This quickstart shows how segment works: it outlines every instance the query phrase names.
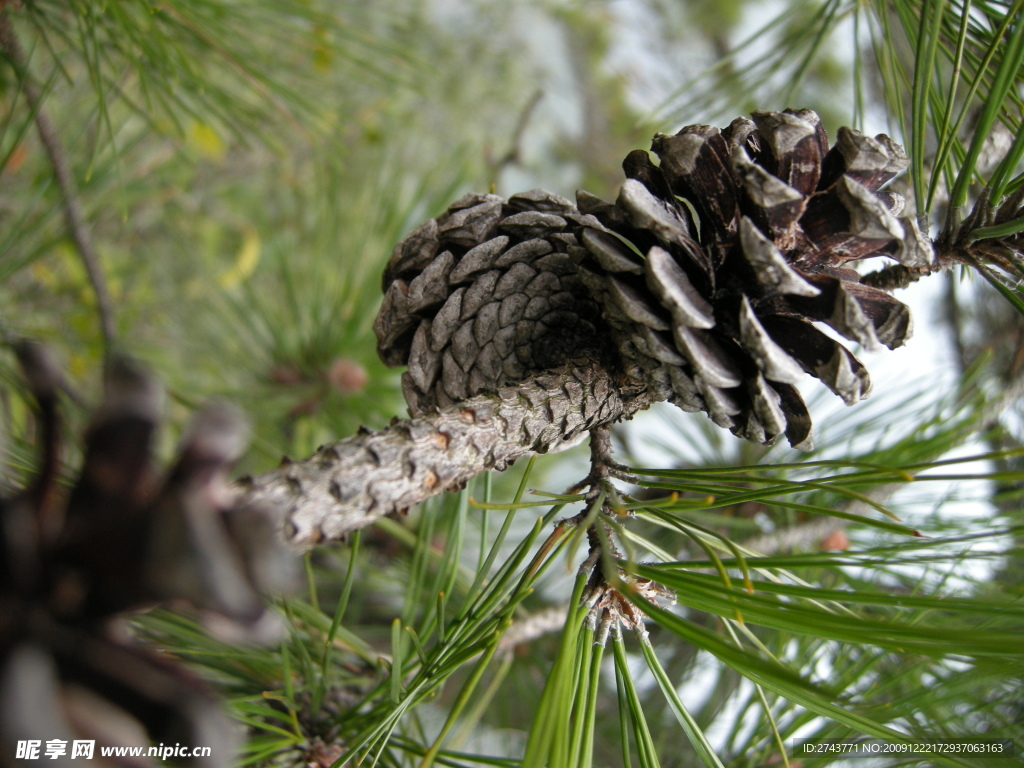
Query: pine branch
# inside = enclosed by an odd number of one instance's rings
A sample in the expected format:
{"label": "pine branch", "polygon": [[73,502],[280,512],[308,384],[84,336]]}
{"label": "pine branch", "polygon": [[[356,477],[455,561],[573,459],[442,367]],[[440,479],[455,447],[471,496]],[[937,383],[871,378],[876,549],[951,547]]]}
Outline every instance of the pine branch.
{"label": "pine branch", "polygon": [[[644,151],[630,153],[623,165],[628,177],[615,204],[581,192],[578,204],[537,189],[506,198],[467,194],[398,243],[384,273],[385,298],[374,326],[380,356],[390,366],[407,366],[402,389],[416,419],[323,448],[309,460],[248,481],[247,493],[285,510],[285,538],[300,550],[333,539],[446,490],[457,489],[484,469],[502,468],[530,452],[546,452],[560,442],[619,420],[659,399],[670,399],[685,410],[704,411],[719,425],[756,442],[768,443],[783,435],[797,448],[810,447],[811,417],[794,384],[810,371],[850,404],[862,398],[871,386],[865,369],[846,348],[812,328],[816,320],[866,345],[901,346],[910,331],[909,309],[886,293],[861,284],[850,270],[830,272],[837,263],[887,252],[907,267],[930,267],[933,247],[910,219],[897,219],[903,201],[878,189],[907,165],[903,150],[885,136],[873,139],[846,128],[831,149],[816,113],[807,110],[739,118],[723,131],[691,125],[675,136],[657,135],[653,145],[662,162],[656,167]],[[607,438],[597,434],[589,486],[622,472],[609,458]],[[706,244],[696,241],[690,210],[679,207],[681,193],[693,202]],[[738,199],[755,200],[764,229],[738,210]],[[796,257],[788,250],[812,239],[820,244]],[[620,383],[597,360],[630,374]],[[811,203],[812,191],[823,185],[831,191]],[[549,372],[520,380],[529,371]],[[732,249],[736,263],[721,256]]]}
{"label": "pine branch", "polygon": [[285,461],[280,468],[259,476],[240,479],[241,504],[272,504],[283,512],[285,540],[299,550],[338,539],[387,515],[404,512],[414,505],[440,493],[460,489],[473,477],[487,469],[503,469],[530,453],[544,453],[596,427],[626,419],[653,404],[651,392],[639,382],[617,376],[595,360],[582,357],[550,371],[527,378],[519,386],[502,388],[493,394],[484,394],[410,420],[397,421],[382,431],[367,431],[322,448],[313,456],[301,462]]}
{"label": "pine branch", "polygon": [[523,140],[527,129],[544,95],[543,90],[537,90],[532,95],[521,111],[512,134],[507,150],[501,155],[492,159],[488,157],[487,162],[491,177],[496,184],[502,173],[507,167],[520,162],[522,158],[523,148]]}
{"label": "pine branch", "polygon": [[14,68],[34,120],[39,137],[53,170],[54,178],[61,194],[65,224],[85,269],[96,300],[101,332],[103,337],[105,358],[109,358],[116,342],[116,328],[112,301],[99,257],[88,231],[79,198],[79,193],[68,159],[55,128],[42,104],[42,94],[29,75],[27,59],[11,22],[9,9],[0,4],[0,47]]}

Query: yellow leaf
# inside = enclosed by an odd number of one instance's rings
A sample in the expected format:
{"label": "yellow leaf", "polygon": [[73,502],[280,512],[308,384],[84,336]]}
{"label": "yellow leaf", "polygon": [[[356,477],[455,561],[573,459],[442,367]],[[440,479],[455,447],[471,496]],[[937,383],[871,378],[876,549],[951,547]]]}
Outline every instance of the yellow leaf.
{"label": "yellow leaf", "polygon": [[225,147],[223,142],[214,128],[206,123],[192,121],[188,129],[188,137],[189,143],[203,155],[214,160],[220,160],[224,155]]}
{"label": "yellow leaf", "polygon": [[250,228],[245,233],[242,244],[235,258],[234,264],[218,276],[217,281],[222,288],[229,289],[243,282],[253,274],[259,261],[261,242],[256,230]]}
{"label": "yellow leaf", "polygon": [[323,73],[330,70],[334,62],[334,53],[330,48],[325,45],[319,45],[314,49],[312,59],[314,67],[317,71]]}

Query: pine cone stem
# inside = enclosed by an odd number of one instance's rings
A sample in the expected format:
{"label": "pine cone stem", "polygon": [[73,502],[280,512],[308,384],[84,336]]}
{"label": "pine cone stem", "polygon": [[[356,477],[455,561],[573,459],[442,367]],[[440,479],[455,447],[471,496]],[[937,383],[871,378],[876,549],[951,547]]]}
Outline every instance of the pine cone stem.
{"label": "pine cone stem", "polygon": [[387,515],[402,512],[436,494],[462,488],[472,477],[487,469],[504,469],[518,459],[532,453],[543,453],[594,428],[623,420],[652,405],[652,394],[642,383],[612,374],[598,361],[584,357],[492,393],[478,395],[450,407],[396,423],[381,431],[366,431],[322,448],[303,462],[286,462],[276,470],[239,481],[243,503],[273,504],[284,512],[283,536],[298,551],[338,539]]}

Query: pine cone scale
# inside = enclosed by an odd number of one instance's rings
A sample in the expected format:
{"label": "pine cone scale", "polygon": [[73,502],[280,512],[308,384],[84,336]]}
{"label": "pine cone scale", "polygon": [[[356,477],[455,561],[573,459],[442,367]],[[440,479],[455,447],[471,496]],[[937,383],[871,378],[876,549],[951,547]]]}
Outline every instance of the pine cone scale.
{"label": "pine cone scale", "polygon": [[499,235],[472,248],[468,251],[454,268],[449,277],[450,281],[456,285],[466,282],[495,267],[495,263],[499,255],[503,253],[510,239],[504,235]]}
{"label": "pine cone scale", "polygon": [[870,348],[880,342],[891,349],[899,346],[912,335],[912,325],[908,308],[884,291],[850,281],[844,281],[830,275],[809,275],[808,279],[819,291],[814,297],[786,296],[772,301],[768,311],[776,311],[784,314],[797,315],[825,323],[847,338]]}
{"label": "pine cone scale", "polygon": [[601,268],[609,273],[624,272],[631,272],[637,274],[643,274],[643,267],[620,245],[615,237],[593,228],[584,228],[581,235],[581,241],[597,260]]}
{"label": "pine cone scale", "polygon": [[649,252],[644,265],[644,269],[647,285],[669,310],[675,323],[689,327],[707,329],[714,327],[713,307],[696,289],[685,272],[665,249],[655,246]]}
{"label": "pine cone scale", "polygon": [[458,287],[450,295],[434,317],[433,321],[429,328],[429,350],[435,353],[441,351],[451,338],[458,327],[458,323],[462,316],[463,298],[468,290],[464,287]]}
{"label": "pine cone scale", "polygon": [[743,296],[739,318],[740,324],[740,338],[741,346],[750,351],[755,362],[766,378],[775,381],[796,384],[802,381],[804,371],[797,362],[776,343],[757,317],[748,299]]}
{"label": "pine cone scale", "polygon": [[770,387],[780,396],[780,405],[785,417],[786,425],[784,433],[789,443],[798,450],[809,450],[813,449],[812,426],[812,421],[803,399],[792,385],[777,383]]}
{"label": "pine cone scale", "polygon": [[827,151],[827,139],[816,114],[806,109],[797,114],[788,110],[782,113],[764,112],[753,112],[752,117],[763,146],[767,153],[765,167],[772,175],[794,190],[802,197],[810,195],[816,188],[820,175],[823,146]]}
{"label": "pine cone scale", "polygon": [[909,166],[909,160],[904,150],[887,136],[879,135],[874,138],[868,137],[853,129],[842,127],[837,134],[836,150],[839,161],[833,167],[829,178],[823,180],[830,185],[836,181],[840,175],[845,175],[873,192]]}
{"label": "pine cone scale", "polygon": [[[774,242],[780,249],[787,250],[795,246],[798,239],[796,225],[805,212],[808,202],[806,197],[797,189],[785,183],[750,161],[743,149],[738,149],[732,161],[737,177],[744,186],[746,202],[752,216],[756,217],[761,228],[771,235]],[[743,219],[750,218],[744,214]]]}
{"label": "pine cone scale", "polygon": [[[661,161],[661,169],[673,194],[689,200],[697,212],[702,227],[701,237],[706,243],[711,236],[716,240],[729,240],[733,234],[730,225],[735,221],[738,203],[735,192],[736,180],[732,169],[729,148],[717,129],[710,129],[706,126],[695,126],[688,133],[686,128],[675,136],[657,135],[651,146]],[[704,233],[704,227],[709,227],[711,231]]]}
{"label": "pine cone scale", "polygon": [[498,199],[484,201],[466,208],[454,210],[444,224],[438,227],[438,238],[441,244],[448,246],[455,246],[470,247],[482,241],[500,217],[502,201]]}
{"label": "pine cone scale", "polygon": [[755,280],[762,286],[769,295],[784,294],[803,296],[817,296],[820,291],[788,263],[782,253],[772,240],[761,232],[751,219],[743,217],[740,222],[739,229],[741,252],[753,270]]}
{"label": "pine cone scale", "polygon": [[849,404],[856,402],[869,392],[871,385],[866,369],[845,347],[803,320],[795,317],[774,316],[765,320],[765,325],[776,338],[782,339],[782,345],[786,352],[808,372],[817,377],[836,394]]}

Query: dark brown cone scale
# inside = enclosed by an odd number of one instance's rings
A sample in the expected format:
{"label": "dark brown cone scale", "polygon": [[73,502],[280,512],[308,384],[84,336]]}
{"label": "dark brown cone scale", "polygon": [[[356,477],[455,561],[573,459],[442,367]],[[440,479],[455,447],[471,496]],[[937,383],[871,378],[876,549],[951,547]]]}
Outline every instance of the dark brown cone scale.
{"label": "dark brown cone scale", "polygon": [[492,195],[469,195],[397,245],[384,276],[385,300],[375,326],[382,358],[390,365],[409,365],[402,382],[413,414],[518,381],[523,375],[549,368],[582,351],[615,352],[618,369],[646,382],[654,399],[668,399],[685,410],[702,411],[737,435],[769,445],[783,433],[795,447],[811,447],[811,419],[795,385],[809,372],[851,405],[868,394],[871,384],[864,366],[842,345],[820,329],[821,323],[864,347],[898,347],[911,335],[909,309],[885,292],[862,284],[848,262],[885,254],[910,267],[932,262],[931,244],[910,219],[899,217],[904,200],[880,187],[908,165],[904,151],[884,135],[872,138],[842,127],[832,148],[816,114],[806,110],[738,117],[727,129],[689,125],[673,136],[656,135],[652,148],[660,163],[637,149],[623,163],[627,178],[614,204],[579,191],[576,208],[556,195],[535,191],[504,200]]}

